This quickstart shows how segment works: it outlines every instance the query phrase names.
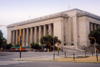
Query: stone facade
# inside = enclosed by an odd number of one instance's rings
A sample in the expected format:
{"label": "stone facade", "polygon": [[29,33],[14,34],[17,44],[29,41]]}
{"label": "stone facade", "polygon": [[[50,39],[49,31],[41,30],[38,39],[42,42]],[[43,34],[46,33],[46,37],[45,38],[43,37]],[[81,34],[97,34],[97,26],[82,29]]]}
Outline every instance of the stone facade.
{"label": "stone facade", "polygon": [[[95,29],[100,27],[100,17],[95,15],[88,12],[77,9],[73,9],[71,10],[62,12],[46,16],[42,17],[29,20],[20,22],[19,23],[15,23],[7,26],[8,30],[7,43],[12,43],[13,45],[17,44],[17,39],[19,35],[20,31],[19,33],[19,28],[15,26],[19,26],[21,27],[22,35],[22,46],[30,46],[28,45],[34,41],[35,43],[39,43],[40,45],[40,40],[41,36],[49,35],[56,36],[61,40],[61,44],[65,47],[69,46],[73,47],[73,45],[76,49],[79,46],[83,46],[88,47],[90,44],[88,37],[89,32],[95,30]],[[79,38],[78,39],[78,34],[81,37]]]}

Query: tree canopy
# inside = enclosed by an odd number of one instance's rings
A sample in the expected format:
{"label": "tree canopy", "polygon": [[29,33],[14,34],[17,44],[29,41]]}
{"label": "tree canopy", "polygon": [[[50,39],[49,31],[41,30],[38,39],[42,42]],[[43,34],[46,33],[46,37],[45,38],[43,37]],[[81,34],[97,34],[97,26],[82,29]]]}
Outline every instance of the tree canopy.
{"label": "tree canopy", "polygon": [[[51,46],[53,46],[53,42],[54,40],[54,44],[58,42],[61,43],[61,41],[57,39],[59,38],[55,36],[56,37],[50,36],[52,35],[48,35],[46,36],[42,36],[40,40],[41,44],[43,45],[44,44],[48,45],[50,42]],[[44,42],[43,43],[43,41],[44,41]],[[48,42],[49,42],[49,43],[48,44]]]}
{"label": "tree canopy", "polygon": [[41,46],[37,43],[32,42],[30,45],[31,45],[31,48],[36,49],[41,49]]}
{"label": "tree canopy", "polygon": [[[90,37],[94,37],[96,40],[96,44],[97,42],[100,46],[100,28],[99,28],[95,30],[90,32],[88,36]],[[91,44],[94,44],[95,41],[93,40],[95,39],[89,38]]]}
{"label": "tree canopy", "polygon": [[3,41],[2,37],[0,35],[0,49],[2,47]]}
{"label": "tree canopy", "polygon": [[0,31],[0,49],[5,42],[3,41],[6,40],[3,36],[3,34],[1,30]]}
{"label": "tree canopy", "polygon": [[3,38],[3,34],[1,30],[0,29],[0,34],[1,38]]}
{"label": "tree canopy", "polygon": [[7,43],[6,49],[8,49],[8,50],[12,47],[14,46],[10,43],[8,45]]}

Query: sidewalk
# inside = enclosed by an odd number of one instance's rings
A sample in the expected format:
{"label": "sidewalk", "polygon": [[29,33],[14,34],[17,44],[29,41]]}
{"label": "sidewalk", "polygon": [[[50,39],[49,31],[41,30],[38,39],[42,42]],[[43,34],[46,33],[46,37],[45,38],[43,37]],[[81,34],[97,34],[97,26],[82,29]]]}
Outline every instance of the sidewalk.
{"label": "sidewalk", "polygon": [[[95,59],[95,62],[96,62],[96,58],[95,55],[92,56],[91,54],[88,54],[87,56],[89,56],[89,59],[88,58],[76,58],[77,59],[76,61],[73,61],[73,53],[70,53],[70,54],[66,54],[66,59],[64,53],[62,53],[60,52],[60,55],[58,56],[58,53],[56,52],[56,54],[55,57],[53,57],[53,54],[50,55],[35,56],[33,57],[31,56],[32,57],[12,58],[12,60],[14,60],[14,61],[65,61],[65,62],[76,62],[77,61],[77,62],[87,62],[87,60],[90,60],[89,62],[92,61],[94,62]],[[81,56],[83,57],[86,55],[82,54],[79,53],[79,54],[76,53],[75,55],[75,57],[81,57]],[[98,55],[99,56],[98,58],[100,63],[100,55]],[[55,58],[55,60],[52,59]],[[94,60],[91,60],[91,59],[94,59]],[[84,59],[84,61],[83,60]],[[81,60],[82,59],[82,60]],[[85,61],[86,60],[86,61]]]}
{"label": "sidewalk", "polygon": [[[25,61],[32,61],[37,60],[44,61],[49,60],[53,60],[53,55],[43,55],[45,56],[33,57],[28,57],[16,58],[12,58],[12,60],[16,60],[16,61],[20,60]],[[64,58],[64,56],[57,56],[56,54],[55,59],[61,58]]]}

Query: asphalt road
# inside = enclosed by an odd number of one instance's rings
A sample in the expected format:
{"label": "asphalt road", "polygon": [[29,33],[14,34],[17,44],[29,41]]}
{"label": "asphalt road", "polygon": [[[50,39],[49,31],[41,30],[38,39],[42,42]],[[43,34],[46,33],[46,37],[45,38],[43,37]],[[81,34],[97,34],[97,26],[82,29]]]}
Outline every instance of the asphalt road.
{"label": "asphalt road", "polygon": [[[67,62],[57,62],[43,61],[34,61],[30,62],[32,61],[28,62],[22,62],[24,61],[20,62],[19,60],[19,63],[13,64],[4,65],[0,65],[0,67],[100,67],[100,64],[98,63],[81,63]],[[15,60],[15,62],[16,62],[16,61]]]}
{"label": "asphalt road", "polygon": [[[0,67],[100,67],[100,64],[98,63],[75,63],[73,62],[74,63],[70,62],[57,62],[43,61],[12,61],[11,58],[19,58],[19,52],[0,52]],[[53,52],[22,52],[22,57],[38,57],[46,55],[45,56],[47,55],[48,57],[48,55],[51,56],[53,55]],[[85,55],[84,52],[74,52],[76,55]],[[68,52],[65,54],[68,56],[72,56],[73,52]],[[62,52],[60,52],[60,56],[64,57],[64,53]],[[88,53],[88,55],[93,55],[89,53]],[[56,54],[57,56],[57,51]]]}

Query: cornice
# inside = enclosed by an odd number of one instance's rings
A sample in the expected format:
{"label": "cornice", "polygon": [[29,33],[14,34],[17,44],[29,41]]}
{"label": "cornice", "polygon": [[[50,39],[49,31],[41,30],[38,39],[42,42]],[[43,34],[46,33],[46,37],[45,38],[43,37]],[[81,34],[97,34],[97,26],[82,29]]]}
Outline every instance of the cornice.
{"label": "cornice", "polygon": [[77,14],[78,17],[85,16],[87,16],[95,19],[100,20],[100,16],[95,15],[91,13],[84,11],[85,12],[81,12]]}
{"label": "cornice", "polygon": [[68,15],[63,13],[55,13],[57,14],[53,14],[41,17],[37,18],[24,21],[12,24],[8,25],[7,28],[12,27],[13,27],[13,25],[19,26],[22,25],[26,24],[33,23],[46,20],[55,18],[60,17],[68,18]]}

